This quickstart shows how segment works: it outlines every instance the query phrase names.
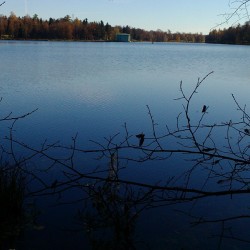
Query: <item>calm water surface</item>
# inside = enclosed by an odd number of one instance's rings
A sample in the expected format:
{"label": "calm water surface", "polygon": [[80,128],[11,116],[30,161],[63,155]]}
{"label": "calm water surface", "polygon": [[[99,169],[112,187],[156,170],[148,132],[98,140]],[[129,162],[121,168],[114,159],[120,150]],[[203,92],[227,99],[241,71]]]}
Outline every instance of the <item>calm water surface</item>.
{"label": "calm water surface", "polygon": [[34,42],[0,42],[1,63],[1,96],[5,99],[2,103],[2,112],[12,111],[17,114],[40,108],[32,119],[35,124],[32,129],[28,129],[29,135],[39,134],[43,137],[57,136],[62,134],[70,136],[77,132],[84,138],[91,139],[95,136],[105,136],[120,130],[121,125],[126,122],[135,129],[142,130],[148,120],[146,106],[149,105],[158,122],[165,124],[175,115],[180,105],[172,100],[179,96],[179,83],[182,79],[185,88],[189,89],[193,87],[199,77],[201,78],[210,72],[215,71],[204,84],[196,100],[201,100],[215,110],[214,112],[224,114],[234,105],[229,94],[234,93],[238,99],[247,104],[248,99],[250,51],[249,47],[199,44],[170,44],[130,43],[126,44],[106,43]]}
{"label": "calm water surface", "polygon": [[[0,41],[0,93],[3,98],[0,110],[2,117],[12,111],[15,116],[39,108],[36,113],[17,124],[15,134],[17,138],[33,145],[38,145],[46,138],[52,141],[59,140],[66,143],[78,132],[80,142],[86,148],[91,147],[89,140],[102,140],[104,136],[109,136],[123,130],[122,126],[126,122],[131,134],[150,131],[150,122],[146,107],[148,105],[160,127],[166,124],[174,126],[176,115],[182,110],[181,103],[173,100],[180,96],[179,84],[182,80],[185,91],[191,91],[199,78],[203,77],[210,72],[215,71],[206,80],[194,100],[193,106],[194,114],[199,113],[203,104],[209,105],[211,119],[217,122],[237,118],[236,108],[231,96],[233,92],[240,104],[249,104],[248,94],[250,90],[250,46],[242,46],[194,44],[154,43],[96,43],[64,42],[42,42]],[[151,246],[164,239],[164,232],[168,232],[170,223],[172,227],[178,220],[178,215],[175,220],[167,217],[159,232],[155,233],[145,229],[145,222],[140,233],[152,238]],[[163,215],[161,211],[146,222],[153,228],[158,227]],[[149,168],[142,173],[146,179],[148,175],[156,180],[163,174],[164,168],[155,173]],[[178,238],[178,231],[187,240],[194,237],[188,233],[182,233],[186,230],[184,226],[177,230],[174,237]],[[51,237],[56,242],[55,238],[65,235],[61,232]],[[60,212],[55,220],[61,220]],[[41,237],[49,237],[48,233]],[[179,224],[184,223],[181,218]],[[73,244],[68,240],[67,244]],[[78,241],[74,239],[77,246]]]}

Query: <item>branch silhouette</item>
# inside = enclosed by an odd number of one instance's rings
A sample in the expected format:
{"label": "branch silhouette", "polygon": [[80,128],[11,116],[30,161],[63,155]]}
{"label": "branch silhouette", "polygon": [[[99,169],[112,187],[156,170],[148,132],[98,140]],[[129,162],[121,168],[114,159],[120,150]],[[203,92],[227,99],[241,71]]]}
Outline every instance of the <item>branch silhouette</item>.
{"label": "branch silhouette", "polygon": [[[69,145],[63,145],[58,141],[50,143],[46,140],[37,149],[15,138],[15,124],[38,110],[35,110],[24,115],[14,117],[11,113],[5,116],[0,121],[10,123],[9,134],[5,137],[1,147],[2,160],[8,158],[9,166],[13,166],[27,176],[30,183],[34,183],[33,188],[26,187],[26,197],[58,196],[56,201],[61,204],[89,202],[95,209],[95,215],[90,215],[86,208],[79,212],[77,217],[81,226],[87,221],[88,226],[98,228],[118,226],[123,229],[119,232],[123,235],[117,235],[114,229],[114,241],[106,244],[115,248],[122,237],[124,249],[133,249],[133,229],[137,217],[145,210],[182,203],[195,204],[216,197],[228,197],[232,199],[243,195],[249,195],[250,191],[248,172],[250,167],[249,136],[250,132],[250,117],[247,112],[246,106],[242,106],[233,94],[232,99],[241,117],[238,121],[224,121],[219,123],[207,122],[210,111],[209,104],[201,103],[199,116],[195,117],[192,103],[205,81],[208,81],[213,72],[198,80],[189,94],[184,90],[183,82],[180,82],[180,96],[174,100],[181,103],[183,111],[176,116],[176,124],[173,128],[166,124],[164,131],[159,129],[149,106],[147,108],[152,132],[138,131],[130,132],[125,122],[123,132],[104,138],[104,142],[92,141],[94,149],[85,149],[78,146],[78,133],[73,137]],[[167,180],[153,181],[127,177],[126,172],[131,164],[140,166],[142,169],[144,163],[151,163],[157,172],[157,166],[176,160],[176,156],[183,160],[178,162],[173,169],[166,167],[168,174]],[[250,215],[244,214],[213,219],[214,218],[197,217],[190,212],[186,214],[194,220],[194,225],[210,223],[219,223],[223,225],[221,234],[218,236],[220,240],[219,248],[222,244],[222,240],[230,236],[224,233],[226,224],[233,220],[246,220]],[[69,200],[64,200],[63,194],[67,191],[76,189],[83,193],[82,198]],[[98,165],[93,165],[93,162],[79,163],[79,158],[83,159],[86,156],[98,160]],[[56,179],[48,177],[51,171],[58,171]],[[240,237],[231,234],[233,240],[245,240]],[[43,162],[34,168],[30,162]],[[95,221],[96,214],[101,216],[100,220]],[[123,206],[123,210],[117,210],[118,206]],[[90,234],[90,241],[94,237]],[[99,245],[100,240],[94,243]],[[200,176],[197,184],[197,176]],[[57,157],[59,151],[61,156]]]}
{"label": "branch silhouette", "polygon": [[235,20],[234,22],[233,20],[231,25],[234,25],[238,23],[242,20],[246,20],[250,21],[249,8],[249,0],[229,0],[229,6],[231,10],[230,12],[227,12],[223,14],[220,15],[223,16],[225,20],[220,23],[216,25],[212,28],[210,30],[216,29],[217,28],[225,24],[228,24],[231,20],[235,18]]}

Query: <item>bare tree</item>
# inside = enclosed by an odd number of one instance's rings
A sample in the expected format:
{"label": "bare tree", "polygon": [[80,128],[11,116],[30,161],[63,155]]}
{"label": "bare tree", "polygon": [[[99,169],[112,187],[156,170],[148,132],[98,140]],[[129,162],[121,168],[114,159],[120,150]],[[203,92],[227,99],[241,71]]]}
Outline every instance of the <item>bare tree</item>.
{"label": "bare tree", "polygon": [[[124,127],[124,132],[105,138],[104,142],[93,141],[95,148],[91,149],[78,148],[77,135],[73,137],[70,145],[62,145],[58,142],[49,143],[46,139],[39,148],[35,148],[15,138],[15,124],[35,111],[14,118],[11,113],[2,118],[0,122],[11,122],[9,133],[4,139],[1,148],[2,161],[7,159],[10,166],[15,166],[25,174],[30,183],[36,183],[35,188],[30,189],[31,185],[27,186],[25,195],[29,197],[55,195],[59,204],[77,203],[88,204],[86,208],[79,212],[77,217],[81,221],[82,229],[87,226],[89,232],[94,228],[113,227],[114,237],[113,241],[104,243],[109,247],[117,248],[118,242],[123,242],[124,249],[133,249],[134,245],[132,241],[134,224],[139,214],[146,210],[164,206],[173,206],[184,203],[194,206],[209,199],[228,197],[233,200],[237,197],[248,196],[250,192],[249,183],[250,149],[249,145],[250,127],[250,116],[247,111],[247,107],[240,104],[232,94],[232,99],[240,115],[240,119],[236,121],[229,120],[218,123],[207,123],[210,111],[209,104],[201,104],[199,118],[195,117],[192,103],[198,94],[200,88],[213,72],[209,72],[204,78],[199,78],[190,94],[185,91],[184,82],[180,82],[180,97],[175,100],[182,103],[183,111],[176,116],[176,127],[165,126],[165,131],[159,128],[149,107],[147,107],[152,132],[130,132],[126,123]],[[214,219],[213,214],[196,214],[195,209],[179,211],[193,218],[193,225],[212,223],[221,224],[221,233],[217,235],[219,248],[223,245],[223,240],[229,238],[235,240],[247,242],[248,241],[232,228],[228,234],[227,225],[236,220],[245,220],[250,217],[247,204],[242,203],[245,207],[244,214],[241,209],[233,211],[230,215],[223,213]],[[139,178],[127,178],[126,171],[134,171],[129,167],[139,165],[141,169],[147,163],[152,163],[152,167],[157,172],[157,166],[166,165],[167,178],[164,180],[152,181]],[[77,189],[80,199],[64,200],[64,192]],[[98,161],[94,166],[92,161],[87,161],[87,166],[77,160],[89,155]],[[49,177],[51,171],[57,171],[57,176],[54,180]],[[180,157],[183,161],[171,165],[171,163]],[[88,211],[89,206],[95,213],[91,215]],[[32,162],[36,162],[36,168],[32,167]],[[100,219],[93,220],[99,213]],[[116,226],[120,229],[117,235]],[[62,157],[57,157],[59,152]],[[96,241],[97,246],[101,241]],[[92,233],[89,237],[94,237]]]}
{"label": "bare tree", "polygon": [[237,24],[241,21],[250,21],[249,8],[250,1],[248,0],[229,0],[229,4],[228,2],[229,8],[230,10],[229,11],[222,14],[220,14],[224,19],[225,20],[218,24],[213,28],[212,29],[216,28],[225,24],[229,24],[233,25]]}

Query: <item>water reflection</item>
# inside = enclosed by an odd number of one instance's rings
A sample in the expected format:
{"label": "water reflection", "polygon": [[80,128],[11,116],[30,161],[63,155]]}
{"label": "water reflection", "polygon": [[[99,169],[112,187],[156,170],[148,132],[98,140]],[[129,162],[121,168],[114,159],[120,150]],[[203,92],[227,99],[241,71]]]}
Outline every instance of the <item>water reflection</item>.
{"label": "water reflection", "polygon": [[89,197],[88,201],[92,203],[92,206],[90,205],[88,210],[83,210],[78,212],[77,217],[87,235],[92,249],[136,249],[135,235],[135,228],[136,220],[143,208],[136,208],[143,205],[143,197],[140,197],[134,193],[133,189],[127,187],[123,187],[117,184],[113,184],[107,182],[107,183],[91,185],[87,191]]}
{"label": "water reflection", "polygon": [[[37,242],[44,242],[40,247],[45,248],[44,238],[52,237],[56,238],[53,247],[63,246],[66,240],[68,247],[80,248],[86,243],[83,234],[73,240],[65,239],[69,232],[55,231],[55,226],[70,230],[76,209],[79,229],[84,229],[90,244],[94,248],[104,247],[114,249],[145,249],[147,244],[156,250],[157,246],[145,241],[159,241],[158,245],[174,249],[214,248],[229,249],[233,247],[247,248],[242,242],[247,242],[245,235],[241,233],[234,219],[248,218],[248,210],[244,199],[237,199],[236,206],[234,196],[248,194],[248,161],[249,157],[248,138],[249,120],[243,104],[248,92],[249,71],[245,63],[250,57],[234,56],[249,54],[249,48],[241,46],[226,46],[218,47],[209,45],[153,44],[128,44],[123,46],[119,44],[43,43],[25,43],[8,44],[2,52],[6,59],[1,65],[5,73],[1,76],[2,88],[8,103],[2,102],[2,108],[22,114],[24,110],[30,110],[30,106],[39,108],[39,112],[21,121],[8,124],[1,142],[4,156],[10,161],[17,163],[31,178],[28,193],[32,198],[37,197],[40,210],[50,211],[51,204],[57,205],[53,212],[43,217],[44,230],[38,232]],[[187,214],[197,225],[202,223],[203,233],[209,230],[204,225],[217,224],[205,236],[214,235],[213,244],[209,238],[198,241],[200,230],[188,230]],[[197,71],[204,76],[211,69],[216,71],[206,79],[203,87],[191,102],[185,104],[197,83]],[[115,152],[119,155],[119,174],[111,176],[109,166]],[[161,223],[167,217],[172,223],[172,228],[164,227],[167,236],[163,237]],[[175,207],[182,216],[178,216],[167,209],[170,205]],[[236,94],[239,105],[232,100],[228,89]],[[145,227],[148,215],[152,215],[150,226]],[[179,80],[183,80],[183,93],[180,92]],[[138,232],[144,232],[143,237],[138,240]],[[171,100],[180,97],[181,103]],[[14,54],[17,67],[13,67]],[[239,109],[239,114],[230,112]],[[186,242],[193,239],[189,246]],[[235,227],[228,231],[229,226]],[[121,126],[126,120],[126,126]],[[157,224],[152,218],[157,218]],[[72,219],[66,218],[65,213]],[[33,231],[26,234],[33,235]]]}

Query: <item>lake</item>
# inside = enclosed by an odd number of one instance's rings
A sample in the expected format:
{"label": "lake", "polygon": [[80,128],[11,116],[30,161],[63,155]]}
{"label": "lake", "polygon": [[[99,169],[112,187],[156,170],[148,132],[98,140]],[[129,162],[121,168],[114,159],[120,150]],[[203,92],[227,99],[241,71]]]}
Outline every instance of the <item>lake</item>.
{"label": "lake", "polygon": [[[192,116],[196,119],[200,116],[203,105],[209,106],[208,112],[211,123],[220,123],[221,121],[240,120],[241,115],[237,113],[237,107],[231,95],[232,93],[240,104],[249,106],[250,76],[250,46],[170,43],[112,43],[25,41],[0,41],[0,84],[0,92],[3,99],[1,103],[1,117],[5,117],[11,112],[15,117],[39,108],[35,113],[17,122],[14,133],[16,139],[34,147],[40,147],[46,138],[50,144],[59,140],[62,145],[69,145],[77,133],[77,146],[88,150],[99,146],[91,141],[107,143],[105,139],[118,133],[125,134],[124,126],[125,122],[130,135],[133,135],[132,141],[137,144],[137,139],[134,135],[141,133],[152,134],[152,128],[147,106],[148,105],[161,135],[166,129],[166,123],[171,128],[175,127],[178,114],[183,111],[182,100],[173,100],[180,97],[180,84],[182,80],[184,89],[188,94],[193,90],[199,78],[201,79],[213,71],[202,84],[192,102]],[[199,228],[189,229],[189,218],[178,212],[161,207],[154,209],[150,209],[141,215],[137,226],[138,249],[196,249],[215,249],[219,241],[218,236],[220,232],[217,225],[203,225]],[[35,197],[35,201],[42,213],[38,220],[46,229],[38,231],[28,231],[21,240],[20,249],[90,249],[83,232],[68,230],[67,226],[72,224],[72,218],[80,205],[72,206],[50,206],[56,203],[54,198]],[[163,162],[146,162],[144,167],[140,164],[128,162],[124,175],[127,179],[145,181],[154,184],[165,181],[176,170],[169,170]],[[221,213],[226,210],[231,211],[237,208],[241,201],[237,199],[224,201],[216,198],[199,203],[196,208],[198,212],[203,211],[206,215],[211,208],[218,215],[214,204],[219,204]],[[248,249],[249,245],[236,240],[225,239],[220,249]],[[76,164],[84,164],[93,167],[103,164],[109,165],[109,161],[96,161],[90,155],[76,160]],[[182,157],[177,157],[170,161],[170,166],[183,165]],[[3,139],[8,132],[8,125],[3,124],[0,134]],[[235,223],[235,227],[248,229],[244,234],[250,234],[245,221],[240,224]],[[55,179],[61,170],[53,169],[48,178]],[[65,196],[70,197],[75,195],[76,190],[72,190]],[[39,166],[43,160],[35,159],[34,165]],[[17,148],[17,154],[27,153]],[[199,183],[200,175],[193,181]],[[182,205],[178,204],[176,209],[182,209]],[[56,152],[60,158],[61,152]],[[119,136],[118,141],[123,140]]]}

